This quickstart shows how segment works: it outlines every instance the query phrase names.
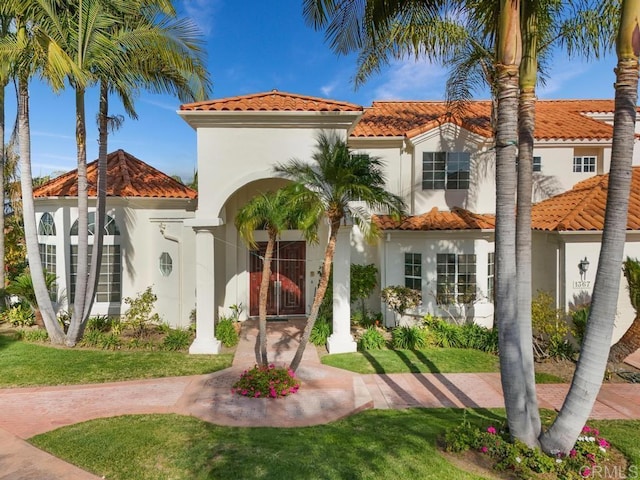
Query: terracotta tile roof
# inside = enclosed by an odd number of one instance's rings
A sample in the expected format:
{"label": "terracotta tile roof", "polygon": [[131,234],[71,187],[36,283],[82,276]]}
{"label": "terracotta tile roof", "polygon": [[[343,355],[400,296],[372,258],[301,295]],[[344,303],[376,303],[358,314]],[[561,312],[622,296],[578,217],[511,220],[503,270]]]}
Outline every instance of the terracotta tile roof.
{"label": "terracotta tile roof", "polygon": [[454,208],[450,211],[440,211],[435,207],[430,211],[421,215],[411,216],[407,217],[400,221],[395,220],[391,217],[386,215],[378,215],[374,216],[375,223],[383,230],[402,230],[419,231],[442,230],[495,229],[495,220],[493,215],[476,214],[461,208]]}
{"label": "terracotta tile roof", "polygon": [[[556,231],[599,231],[603,230],[609,175],[605,174],[592,177],[576,184],[572,189],[543,201],[533,206],[532,213],[532,228],[537,230]],[[634,167],[633,171],[627,226],[627,230],[640,230],[640,167]]]}
{"label": "terracotta tile roof", "polygon": [[[118,150],[109,154],[107,158],[107,196],[118,197],[182,198],[187,199],[193,199],[197,197],[197,192],[122,150]],[[52,180],[33,190],[35,197],[52,197],[77,196],[77,168]],[[97,167],[97,160],[87,165],[88,193],[90,197],[96,197]]]}
{"label": "terracotta tile roof", "polygon": [[[453,123],[479,135],[490,138],[494,135],[491,126],[491,103],[487,101],[473,101],[468,104],[463,114],[452,114],[446,102],[428,101],[383,101],[373,102],[372,107],[366,109],[361,119],[352,133],[352,137],[371,137],[404,136],[410,138],[435,128],[442,123]],[[614,100],[537,100],[536,105],[536,121],[535,136],[537,140],[595,140],[612,138],[612,126],[590,117],[586,113],[609,113],[614,111]]]}
{"label": "terracotta tile roof", "polygon": [[181,105],[180,110],[195,111],[288,111],[313,112],[358,112],[364,110],[361,106],[350,103],[294,94],[273,90],[268,92],[233,97],[186,104]]}

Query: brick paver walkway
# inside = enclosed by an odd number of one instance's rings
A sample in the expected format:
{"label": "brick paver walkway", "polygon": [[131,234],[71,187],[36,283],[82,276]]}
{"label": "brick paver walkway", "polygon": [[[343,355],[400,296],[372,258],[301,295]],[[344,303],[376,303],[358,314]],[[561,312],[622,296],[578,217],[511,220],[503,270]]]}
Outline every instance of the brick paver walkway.
{"label": "brick paver walkway", "polygon": [[[130,414],[153,413],[175,413],[194,416],[219,425],[292,427],[321,424],[337,420],[367,408],[454,407],[504,407],[499,373],[447,374],[396,374],[360,375],[322,365],[313,346],[308,347],[298,374],[304,386],[297,394],[277,401],[252,399],[230,394],[231,386],[245,368],[250,368],[256,361],[256,322],[245,323],[232,368],[207,375],[154,379],[103,384],[9,389],[0,390],[0,480],[81,480],[98,478],[32,447],[21,440],[63,426],[96,418]],[[640,418],[640,384],[605,384],[591,413],[592,418],[617,419]],[[269,359],[280,365],[289,364],[300,337],[301,323],[297,321],[269,323]],[[537,385],[540,407],[559,409],[569,385]]]}

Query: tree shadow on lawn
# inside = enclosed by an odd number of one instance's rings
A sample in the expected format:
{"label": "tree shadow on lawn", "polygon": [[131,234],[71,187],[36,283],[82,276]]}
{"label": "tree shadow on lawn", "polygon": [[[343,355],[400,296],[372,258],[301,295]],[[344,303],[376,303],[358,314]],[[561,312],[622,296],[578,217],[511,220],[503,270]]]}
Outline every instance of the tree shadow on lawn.
{"label": "tree shadow on lawn", "polygon": [[11,331],[7,330],[8,331],[0,332],[0,349],[4,349],[9,347],[10,345],[20,341],[16,336],[15,331]]}

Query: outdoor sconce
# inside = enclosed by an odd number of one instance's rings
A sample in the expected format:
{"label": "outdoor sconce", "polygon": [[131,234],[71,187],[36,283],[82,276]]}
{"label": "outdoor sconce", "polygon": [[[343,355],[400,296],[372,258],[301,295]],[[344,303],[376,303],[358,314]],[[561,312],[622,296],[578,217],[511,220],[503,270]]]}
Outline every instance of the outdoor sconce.
{"label": "outdoor sconce", "polygon": [[581,280],[584,280],[585,275],[588,269],[590,264],[586,256],[584,259],[579,262],[578,266],[580,274]]}

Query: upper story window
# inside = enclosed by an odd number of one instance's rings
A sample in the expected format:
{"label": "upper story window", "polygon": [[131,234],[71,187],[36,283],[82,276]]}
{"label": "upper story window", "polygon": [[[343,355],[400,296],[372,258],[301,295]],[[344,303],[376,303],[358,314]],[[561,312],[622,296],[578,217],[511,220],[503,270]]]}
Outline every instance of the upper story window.
{"label": "upper story window", "polygon": [[596,173],[596,162],[597,160],[595,156],[574,156],[573,161],[573,172],[580,173]]}
{"label": "upper story window", "polygon": [[49,212],[45,212],[41,217],[39,222],[38,231],[38,235],[47,236],[56,236],[56,230],[55,223],[53,217]]}
{"label": "upper story window", "polygon": [[420,291],[422,290],[422,257],[420,253],[404,253],[405,277],[405,287]]}
{"label": "upper story window", "polygon": [[450,190],[469,188],[470,156],[469,152],[423,152],[422,181],[422,186],[423,190],[445,189]]}
{"label": "upper story window", "polygon": [[[104,232],[105,235],[120,235],[120,233],[114,218],[109,215],[105,215],[105,219]],[[88,217],[88,229],[89,235],[94,235],[95,227],[95,212],[89,212]],[[74,236],[78,236],[78,220],[76,220],[72,226],[70,231],[70,235]]]}

